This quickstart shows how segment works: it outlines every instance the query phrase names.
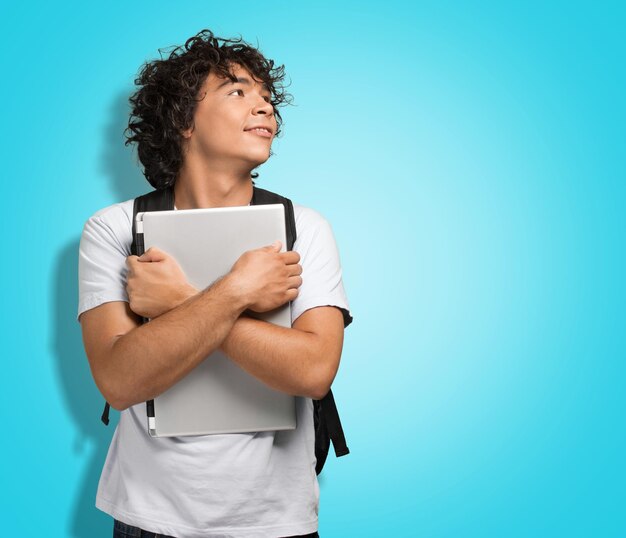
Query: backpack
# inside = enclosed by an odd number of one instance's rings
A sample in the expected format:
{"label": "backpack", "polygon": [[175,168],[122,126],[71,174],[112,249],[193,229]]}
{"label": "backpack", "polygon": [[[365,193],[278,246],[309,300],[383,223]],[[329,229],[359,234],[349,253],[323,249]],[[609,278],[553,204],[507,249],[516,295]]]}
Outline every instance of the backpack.
{"label": "backpack", "polygon": [[[349,454],[340,420],[332,392],[330,389],[328,393],[322,400],[313,400],[313,406],[315,437],[316,473],[320,474],[326,461],[331,441],[337,458]],[[131,254],[140,256],[144,251],[143,239],[135,233],[135,218],[138,212],[174,210],[174,195],[172,186],[164,189],[159,189],[138,197],[134,200],[132,226],[132,237]],[[285,211],[285,215],[287,243],[286,250],[292,250],[297,237],[294,211],[292,202],[288,199],[272,192],[253,186],[253,194],[251,205],[283,204]],[[109,424],[110,403],[106,402],[101,419],[105,426]],[[146,402],[149,414],[153,408],[153,400]]]}

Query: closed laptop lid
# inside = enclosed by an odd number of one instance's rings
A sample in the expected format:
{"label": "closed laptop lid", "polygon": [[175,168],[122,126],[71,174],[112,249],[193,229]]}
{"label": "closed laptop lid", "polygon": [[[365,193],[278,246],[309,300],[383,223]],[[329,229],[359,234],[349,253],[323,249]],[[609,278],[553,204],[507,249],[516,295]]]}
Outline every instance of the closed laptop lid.
{"label": "closed laptop lid", "polygon": [[[215,351],[184,378],[154,400],[154,419],[149,422],[150,435],[157,436],[201,435],[215,433],[242,433],[296,428],[295,397],[274,390],[244,371],[220,351]],[[182,268],[189,282],[199,289],[204,289],[218,279],[228,273],[241,254],[249,250],[264,247],[279,239],[285,251],[286,240],[284,206],[280,204],[137,213],[136,232],[143,235],[144,249],[156,247],[173,256]],[[290,304],[286,304],[270,312],[254,315],[260,319],[291,328]]]}

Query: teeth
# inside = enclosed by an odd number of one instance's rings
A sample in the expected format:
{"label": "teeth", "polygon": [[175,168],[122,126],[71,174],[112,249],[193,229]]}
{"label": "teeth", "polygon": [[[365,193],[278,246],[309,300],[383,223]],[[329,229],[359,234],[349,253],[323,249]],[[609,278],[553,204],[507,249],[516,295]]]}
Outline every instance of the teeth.
{"label": "teeth", "polygon": [[254,129],[250,129],[258,132],[261,132],[270,133],[270,131],[266,129],[260,128],[256,128]]}

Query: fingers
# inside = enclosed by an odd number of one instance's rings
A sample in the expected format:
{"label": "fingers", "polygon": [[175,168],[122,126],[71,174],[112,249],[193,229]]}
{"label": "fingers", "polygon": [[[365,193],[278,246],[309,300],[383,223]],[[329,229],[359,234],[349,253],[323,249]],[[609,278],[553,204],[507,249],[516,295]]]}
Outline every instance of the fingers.
{"label": "fingers", "polygon": [[297,264],[299,263],[300,259],[300,255],[295,251],[287,251],[280,254],[283,262],[288,265]]}
{"label": "fingers", "polygon": [[287,301],[292,301],[296,299],[298,297],[299,293],[299,289],[297,288],[289,288],[286,293],[286,297]]}
{"label": "fingers", "polygon": [[151,247],[141,256],[137,258],[139,262],[157,262],[165,260],[167,258],[167,254],[163,251],[155,247]]}
{"label": "fingers", "polygon": [[260,250],[264,250],[272,252],[280,252],[280,251],[282,247],[282,243],[278,240],[276,240],[270,245],[265,246]]}
{"label": "fingers", "polygon": [[303,281],[302,277],[298,276],[292,276],[288,278],[288,288],[290,289],[294,288],[298,288],[302,285]]}
{"label": "fingers", "polygon": [[274,252],[279,254],[285,264],[294,264],[300,262],[300,255],[295,251],[290,251],[280,252],[282,247],[281,241],[277,240],[270,245],[258,249],[269,252]]}

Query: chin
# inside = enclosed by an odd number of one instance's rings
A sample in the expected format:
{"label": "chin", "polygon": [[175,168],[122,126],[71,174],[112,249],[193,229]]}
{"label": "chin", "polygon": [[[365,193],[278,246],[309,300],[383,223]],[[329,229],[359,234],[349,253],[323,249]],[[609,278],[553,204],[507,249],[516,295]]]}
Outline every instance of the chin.
{"label": "chin", "polygon": [[263,153],[252,156],[251,155],[249,160],[255,167],[260,165],[264,163],[268,160],[270,156],[269,152],[265,152]]}

